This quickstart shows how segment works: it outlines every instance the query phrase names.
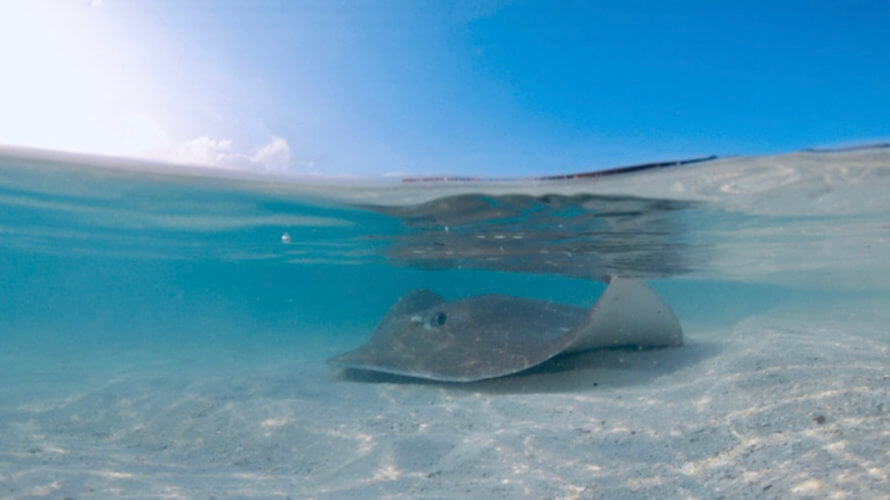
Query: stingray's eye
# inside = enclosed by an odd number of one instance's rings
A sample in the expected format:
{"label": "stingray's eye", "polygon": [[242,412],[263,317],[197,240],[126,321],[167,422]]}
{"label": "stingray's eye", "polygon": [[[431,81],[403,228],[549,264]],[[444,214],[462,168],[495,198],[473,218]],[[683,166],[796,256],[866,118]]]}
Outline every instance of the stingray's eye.
{"label": "stingray's eye", "polygon": [[440,326],[444,325],[447,319],[447,315],[443,312],[439,312],[439,313],[433,316],[430,321],[433,326]]}

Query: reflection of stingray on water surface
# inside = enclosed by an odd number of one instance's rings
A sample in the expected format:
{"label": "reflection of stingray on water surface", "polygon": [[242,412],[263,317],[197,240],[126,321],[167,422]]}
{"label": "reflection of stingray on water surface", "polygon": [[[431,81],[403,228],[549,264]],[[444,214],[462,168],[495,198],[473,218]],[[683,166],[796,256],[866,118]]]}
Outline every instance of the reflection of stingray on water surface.
{"label": "reflection of stingray on water surface", "polygon": [[374,371],[442,381],[467,382],[493,378],[516,373],[538,365],[558,355],[605,347],[630,346],[651,347],[680,346],[683,342],[680,324],[666,303],[646,285],[636,280],[615,278],[591,310],[557,303],[500,295],[486,295],[447,302],[431,291],[423,289],[409,293],[392,306],[367,343],[354,350],[331,359],[328,363],[339,367]]}
{"label": "reflection of stingray on water surface", "polygon": [[466,194],[441,198],[417,205],[393,207],[376,206],[366,207],[374,211],[399,218],[406,229],[404,233],[387,237],[392,242],[386,256],[393,263],[428,269],[476,268],[607,280],[611,276],[642,278],[661,278],[689,272],[704,259],[703,249],[693,246],[685,237],[688,230],[684,218],[699,206],[696,202],[626,196],[581,195],[490,195]]}

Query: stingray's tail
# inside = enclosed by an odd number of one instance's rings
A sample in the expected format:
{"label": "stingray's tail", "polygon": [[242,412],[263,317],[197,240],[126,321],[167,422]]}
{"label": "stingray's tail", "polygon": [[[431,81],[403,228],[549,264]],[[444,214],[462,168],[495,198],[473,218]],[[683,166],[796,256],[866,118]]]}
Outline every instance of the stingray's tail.
{"label": "stingray's tail", "polygon": [[643,282],[635,279],[613,277],[605,291],[588,313],[583,321],[576,327],[578,334],[577,338],[565,352],[575,352],[594,348],[628,346],[653,347],[679,346],[683,344],[682,329],[678,320],[666,302],[653,290]]}

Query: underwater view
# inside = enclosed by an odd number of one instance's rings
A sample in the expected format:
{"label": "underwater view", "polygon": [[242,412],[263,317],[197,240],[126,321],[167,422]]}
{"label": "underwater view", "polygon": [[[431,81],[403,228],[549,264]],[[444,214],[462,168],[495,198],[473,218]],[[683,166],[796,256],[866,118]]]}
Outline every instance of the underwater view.
{"label": "underwater view", "polygon": [[7,148],[0,157],[0,498],[674,498],[874,498],[887,496],[890,457],[890,148],[882,146],[674,162],[604,174],[546,178],[339,179],[251,174]]}

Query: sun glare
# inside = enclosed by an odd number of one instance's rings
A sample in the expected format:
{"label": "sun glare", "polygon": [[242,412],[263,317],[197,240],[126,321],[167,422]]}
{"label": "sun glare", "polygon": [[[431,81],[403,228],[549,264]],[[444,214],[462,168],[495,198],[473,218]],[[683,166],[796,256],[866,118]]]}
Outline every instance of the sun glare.
{"label": "sun glare", "polygon": [[[4,76],[0,80],[0,145],[23,146],[55,150],[152,159],[197,165],[283,171],[291,164],[289,145],[283,138],[271,133],[265,143],[238,146],[228,137],[214,137],[204,124],[190,122],[188,102],[183,102],[181,89],[172,87],[158,63],[158,57],[170,57],[170,48],[164,51],[161,34],[148,28],[129,34],[121,17],[130,14],[123,8],[112,11],[112,6],[99,1],[65,2],[48,1],[8,2],[0,1],[0,59]],[[190,85],[188,77],[180,83]]]}
{"label": "sun glare", "polygon": [[4,77],[0,82],[0,107],[6,116],[0,123],[0,143],[66,150],[122,155],[142,155],[151,153],[165,139],[157,120],[148,114],[141,99],[143,88],[120,68],[121,55],[116,49],[120,44],[106,38],[100,11],[89,3],[61,2],[10,2],[3,5],[0,20],[0,60],[4,61]]}

